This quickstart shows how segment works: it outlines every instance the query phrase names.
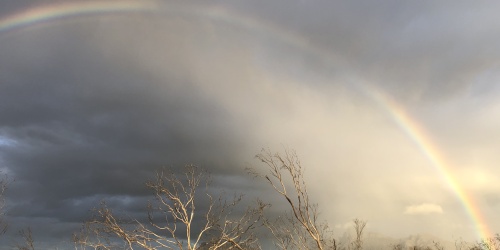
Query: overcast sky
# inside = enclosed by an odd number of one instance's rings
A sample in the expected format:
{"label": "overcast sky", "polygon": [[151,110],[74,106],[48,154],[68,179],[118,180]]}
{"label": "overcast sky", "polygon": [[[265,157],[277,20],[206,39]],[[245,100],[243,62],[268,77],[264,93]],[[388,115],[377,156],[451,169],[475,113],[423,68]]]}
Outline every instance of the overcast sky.
{"label": "overcast sky", "polygon": [[[424,130],[460,187],[475,199],[475,204],[493,232],[500,232],[500,36],[499,3],[482,1],[416,1],[235,0],[231,1],[184,1],[173,5],[174,0],[161,2],[157,12],[111,13],[67,17],[0,31],[0,166],[12,181],[6,196],[6,216],[11,225],[9,233],[13,235],[24,226],[31,226],[40,241],[66,241],[88,216],[88,211],[104,198],[130,215],[138,215],[149,199],[144,183],[156,169],[166,166],[177,168],[190,162],[205,167],[217,177],[217,184],[230,189],[266,197],[261,191],[264,183],[247,177],[244,167],[260,165],[253,157],[263,147],[279,152],[283,147],[295,149],[306,169],[306,176],[312,197],[320,206],[321,214],[340,233],[356,217],[368,220],[367,230],[393,237],[403,237],[413,234],[429,234],[448,239],[476,239],[478,230],[459,196],[389,110],[374,98],[374,92],[381,93],[392,101]],[[0,24],[14,14],[45,4],[54,6],[68,1],[2,1],[0,5]],[[13,242],[4,236],[2,245]]]}

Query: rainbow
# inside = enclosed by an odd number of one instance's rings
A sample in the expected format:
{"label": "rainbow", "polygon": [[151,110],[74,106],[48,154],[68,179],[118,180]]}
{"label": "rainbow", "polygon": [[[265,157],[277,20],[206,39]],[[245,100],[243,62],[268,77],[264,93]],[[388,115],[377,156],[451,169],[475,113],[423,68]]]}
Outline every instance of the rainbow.
{"label": "rainbow", "polygon": [[102,0],[100,1],[80,1],[61,3],[54,5],[48,5],[38,6],[0,19],[0,34],[12,31],[21,30],[26,27],[30,27],[41,24],[59,20],[81,16],[141,13],[158,14],[171,14],[184,15],[194,17],[203,17],[208,19],[237,25],[238,27],[258,32],[282,41],[322,58],[325,51],[319,50],[309,44],[308,40],[294,34],[278,27],[260,22],[255,19],[229,9],[221,5],[214,5],[203,7],[185,4],[168,4],[153,0],[138,0],[134,1],[120,0]]}
{"label": "rainbow", "polygon": [[143,2],[120,1],[108,2],[107,1],[97,2],[92,1],[90,2],[74,2],[62,3],[55,5],[40,6],[8,16],[0,20],[0,33],[19,29],[37,24],[48,22],[54,20],[90,14],[105,14],[131,12],[154,10],[154,6],[150,1],[149,3]]}
{"label": "rainbow", "polygon": [[388,111],[393,119],[399,126],[412,140],[433,166],[438,170],[445,181],[454,191],[464,206],[467,212],[473,221],[477,228],[478,237],[481,239],[487,239],[493,236],[484,217],[483,216],[473,196],[468,193],[461,186],[453,175],[451,167],[446,162],[435,145],[422,127],[415,121],[393,100],[388,96],[377,90],[372,88],[369,93],[373,100],[377,102],[383,109]]}
{"label": "rainbow", "polygon": [[[172,13],[203,17],[236,25],[250,30],[257,31],[290,45],[326,62],[333,66],[334,62],[328,52],[311,45],[307,39],[280,28],[257,20],[219,5],[202,8],[188,5],[175,5],[145,0],[125,1],[85,1],[61,3],[53,5],[38,6],[0,19],[0,34],[11,31],[22,30],[23,28],[53,21],[81,16],[94,15],[138,13]],[[483,239],[488,238],[492,236],[485,219],[473,197],[463,189],[453,175],[450,167],[443,158],[438,149],[420,125],[414,120],[394,101],[380,91],[365,84],[357,86],[378,104],[380,108],[387,112],[416,145],[434,167],[438,170],[445,181],[454,191],[463,204],[466,211],[477,228],[478,236]]]}

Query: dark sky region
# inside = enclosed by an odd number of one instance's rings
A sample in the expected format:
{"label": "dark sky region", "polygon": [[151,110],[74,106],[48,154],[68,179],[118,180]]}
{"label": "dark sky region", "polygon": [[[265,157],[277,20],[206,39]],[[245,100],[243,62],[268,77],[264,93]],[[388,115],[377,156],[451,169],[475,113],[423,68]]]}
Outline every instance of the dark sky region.
{"label": "dark sky region", "polygon": [[[9,29],[5,24],[18,14],[44,6],[51,10],[68,3],[81,4],[89,1],[21,1],[1,0],[0,6],[0,167],[12,182],[6,195],[6,218],[10,224],[9,233],[0,240],[2,246],[11,246],[17,230],[30,225],[40,245],[63,246],[89,215],[88,211],[104,199],[127,215],[140,216],[150,196],[143,183],[163,166],[179,169],[188,162],[203,166],[213,173],[216,185],[232,191],[248,193],[247,198],[268,196],[263,183],[248,177],[243,168],[260,165],[253,157],[262,147],[280,152],[284,147],[295,149],[305,167],[310,193],[336,232],[341,235],[354,217],[368,220],[367,230],[392,237],[403,237],[413,234],[428,234],[451,240],[462,238],[474,241],[487,227],[492,232],[500,232],[500,132],[500,34],[499,3],[483,1],[342,1],[308,0],[158,1],[155,11],[95,12],[29,22]],[[440,166],[428,158],[430,152],[442,159]],[[396,111],[406,114],[406,124],[397,119]],[[420,134],[408,128],[410,124],[420,129]],[[381,103],[377,95],[393,101]],[[474,202],[464,205],[466,197],[472,197]]]}

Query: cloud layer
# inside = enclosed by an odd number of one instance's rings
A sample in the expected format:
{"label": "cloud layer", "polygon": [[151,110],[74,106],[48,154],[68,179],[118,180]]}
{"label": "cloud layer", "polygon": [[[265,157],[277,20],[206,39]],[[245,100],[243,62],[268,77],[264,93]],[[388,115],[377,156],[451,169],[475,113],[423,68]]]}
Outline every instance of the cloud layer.
{"label": "cloud layer", "polygon": [[[320,205],[322,216],[334,225],[347,223],[356,216],[368,220],[373,231],[397,237],[420,233],[428,233],[447,238],[457,235],[474,239],[477,230],[443,174],[433,166],[405,132],[394,120],[390,110],[381,106],[371,97],[370,89],[374,88],[394,98],[413,120],[423,127],[450,169],[450,174],[477,202],[494,233],[500,231],[497,212],[500,207],[497,164],[500,138],[497,129],[500,125],[499,51],[495,49],[500,39],[495,8],[465,2],[452,5],[432,2],[366,1],[235,1],[228,3],[189,1],[190,6],[203,6],[210,15],[202,11],[174,13],[83,16],[35,25],[0,36],[0,166],[13,180],[7,198],[8,219],[18,228],[30,223],[41,238],[58,242],[62,234],[77,228],[88,215],[88,210],[102,199],[110,200],[128,214],[138,215],[150,196],[144,185],[155,169],[165,166],[177,168],[189,162],[203,166],[214,174],[217,185],[267,198],[261,183],[246,177],[243,168],[249,165],[260,167],[253,157],[262,147],[280,150],[284,146],[296,150],[304,165],[311,195]],[[6,1],[0,4],[0,10],[20,10],[27,4]],[[408,214],[440,213],[439,218],[417,218]],[[43,230],[48,221],[55,227],[50,230]]]}

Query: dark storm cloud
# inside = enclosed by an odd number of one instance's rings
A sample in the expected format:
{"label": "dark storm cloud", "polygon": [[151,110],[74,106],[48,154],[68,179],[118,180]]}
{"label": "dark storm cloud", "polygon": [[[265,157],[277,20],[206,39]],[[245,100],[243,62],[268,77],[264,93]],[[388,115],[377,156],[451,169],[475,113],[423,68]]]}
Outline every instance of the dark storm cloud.
{"label": "dark storm cloud", "polygon": [[[233,158],[241,144],[236,124],[223,108],[206,97],[200,90],[195,88],[192,80],[171,71],[170,78],[158,78],[131,62],[124,61],[117,63],[116,54],[103,52],[93,48],[94,44],[87,42],[88,27],[72,25],[19,34],[11,39],[4,39],[0,51],[2,59],[0,63],[0,135],[12,142],[1,146],[0,158],[10,178],[14,179],[9,188],[8,213],[13,220],[18,217],[53,218],[62,223],[83,221],[90,208],[97,205],[100,199],[110,200],[110,205],[116,205],[112,197],[129,196],[129,204],[118,206],[130,214],[140,206],[144,210],[150,192],[144,186],[145,181],[152,177],[153,171],[164,166],[178,168],[185,164],[194,163],[208,168],[213,174],[240,171],[243,163]],[[129,43],[131,49],[141,49]]]}

